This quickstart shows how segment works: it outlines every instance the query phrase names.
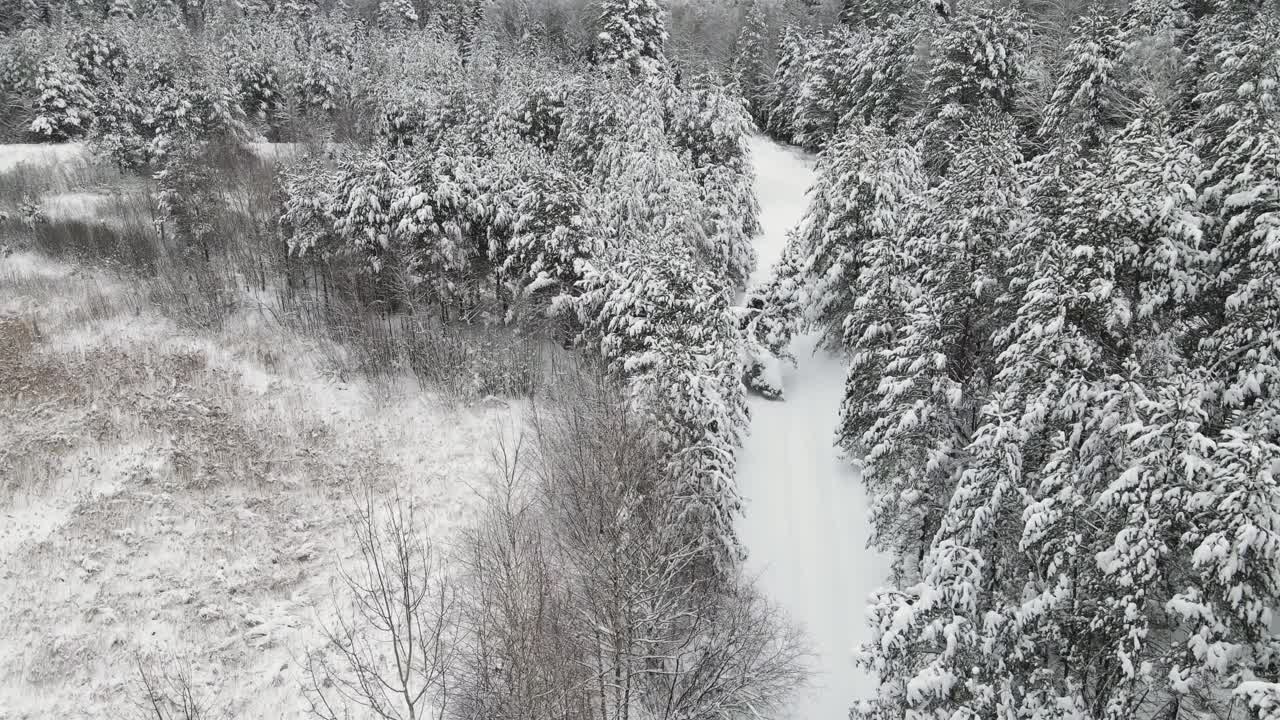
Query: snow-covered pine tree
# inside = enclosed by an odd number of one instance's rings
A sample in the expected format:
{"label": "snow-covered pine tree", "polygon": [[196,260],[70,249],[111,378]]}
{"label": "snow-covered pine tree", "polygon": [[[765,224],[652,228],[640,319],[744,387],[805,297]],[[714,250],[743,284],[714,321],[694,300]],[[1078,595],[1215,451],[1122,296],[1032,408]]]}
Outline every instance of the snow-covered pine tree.
{"label": "snow-covered pine tree", "polygon": [[426,125],[426,109],[422,107],[417,98],[388,98],[384,103],[382,117],[378,130],[379,137],[392,149],[413,147],[423,133]]}
{"label": "snow-covered pine tree", "polygon": [[[595,238],[596,256],[578,263],[582,270],[578,296],[562,298],[559,308],[572,309],[583,347],[600,355],[617,375],[627,379],[636,406],[645,416],[670,464],[670,516],[666,519],[676,545],[694,542],[699,549],[699,567],[719,578],[730,572],[740,554],[733,523],[739,504],[732,470],[746,419],[740,336],[730,304],[731,290],[714,259],[706,254],[709,219],[701,177],[689,150],[677,146],[675,135],[663,131],[670,105],[661,101],[666,91],[649,84],[613,98],[614,112],[592,165],[590,186],[583,205],[588,236]],[[700,169],[705,172],[739,171],[734,157],[711,153],[705,159],[720,159]]]}
{"label": "snow-covered pine tree", "polygon": [[812,151],[820,150],[829,139],[838,134],[841,122],[855,98],[850,84],[854,79],[861,49],[865,43],[866,38],[841,27],[832,32],[813,48],[804,65],[804,70],[796,96],[792,120],[795,142]]}
{"label": "snow-covered pine tree", "polygon": [[109,18],[117,20],[132,20],[136,19],[136,12],[132,0],[111,0],[107,13]]}
{"label": "snow-covered pine tree", "polygon": [[1222,386],[1214,388],[1215,395],[1228,407],[1249,407],[1273,395],[1267,390],[1280,381],[1280,329],[1268,326],[1280,311],[1280,299],[1274,294],[1280,238],[1280,53],[1280,17],[1275,13],[1260,14],[1247,9],[1250,5],[1224,2],[1225,8],[1205,22],[1205,32],[1212,37],[1213,64],[1203,78],[1195,104],[1204,112],[1191,134],[1199,142],[1208,167],[1199,180],[1201,206],[1209,221],[1204,229],[1207,270],[1215,281],[1205,289],[1205,301],[1217,304],[1208,318],[1216,331],[1200,348],[1212,360],[1205,362],[1222,372]]}
{"label": "snow-covered pine tree", "polygon": [[281,17],[287,24],[307,23],[323,12],[322,8],[318,0],[282,0],[276,10],[277,16]]}
{"label": "snow-covered pine tree", "polygon": [[839,122],[846,123],[859,120],[868,124],[878,124],[891,132],[896,132],[909,121],[918,110],[920,87],[925,81],[918,68],[917,48],[920,35],[929,27],[918,13],[892,14],[885,10],[883,27],[877,28],[870,37],[860,36],[865,47],[858,49],[856,60],[849,70],[855,76],[851,79],[849,105]]}
{"label": "snow-covered pine tree", "polygon": [[127,52],[119,39],[111,35],[92,29],[87,29],[78,33],[69,44],[68,53],[79,77],[90,87],[98,87],[108,83],[118,83],[122,80],[127,69],[128,61]]}
{"label": "snow-covered pine tree", "polygon": [[862,21],[862,4],[861,0],[840,0],[840,4],[838,17],[840,22],[852,28],[858,26]]}
{"label": "snow-covered pine tree", "polygon": [[410,0],[379,0],[377,8],[377,22],[379,27],[388,30],[401,30],[417,28],[419,20],[418,13]]}
{"label": "snow-covered pine tree", "polygon": [[184,10],[180,0],[151,0],[144,15],[168,23],[178,25],[184,23]]}
{"label": "snow-covered pine tree", "polygon": [[[143,115],[140,119],[143,131],[149,139],[151,160],[160,162],[171,149],[194,144],[205,145],[225,145],[243,141],[247,134],[244,124],[244,114],[231,88],[215,84],[203,66],[205,59],[185,54],[152,66],[149,72],[151,79],[140,103]],[[182,148],[183,158],[196,157],[190,149]]]}
{"label": "snow-covered pine tree", "polygon": [[1204,156],[1205,169],[1198,179],[1198,204],[1205,217],[1200,248],[1206,282],[1194,304],[1202,330],[1194,357],[1205,370],[1202,382],[1195,384],[1196,402],[1210,405],[1203,431],[1213,443],[1205,481],[1191,499],[1193,564],[1200,580],[1170,608],[1190,626],[1177,672],[1192,686],[1228,687],[1254,701],[1280,690],[1280,634],[1273,616],[1280,598],[1280,483],[1277,478],[1280,435],[1280,221],[1280,15],[1253,3],[1222,0],[1202,23],[1202,52],[1212,57],[1193,105],[1204,112],[1190,133]]}
{"label": "snow-covered pine tree", "polygon": [[28,20],[27,13],[29,9],[27,0],[0,0],[0,34],[7,35],[14,33],[25,25]]}
{"label": "snow-covered pine tree", "polygon": [[349,98],[360,89],[352,86],[357,83],[357,26],[344,16],[329,15],[318,18],[307,26],[306,43],[299,50],[301,67],[289,74],[294,77],[289,84],[303,108],[331,116],[343,109]]}
{"label": "snow-covered pine tree", "polygon": [[80,137],[88,132],[93,118],[94,95],[75,71],[49,60],[40,66],[35,77],[35,90],[37,94],[34,108],[35,116],[28,129],[31,133],[44,140],[61,141]]}
{"label": "snow-covered pine tree", "polygon": [[751,389],[771,399],[782,398],[780,363],[796,361],[789,348],[792,338],[803,329],[809,301],[808,290],[811,274],[807,263],[811,261],[792,231],[780,258],[771,269],[766,281],[752,289],[745,302],[744,316],[740,322],[744,338],[744,382]]}
{"label": "snow-covered pine tree", "polygon": [[618,83],[600,81],[585,89],[578,101],[566,107],[567,116],[561,134],[561,145],[571,164],[579,171],[592,173],[600,160],[606,144],[616,137],[625,135],[629,128],[648,129],[662,126],[664,110],[659,104],[667,91],[660,89],[660,80],[654,79],[630,89]]}
{"label": "snow-covered pine tree", "polygon": [[[853,356],[842,440],[865,464],[881,543],[903,558],[897,583],[874,603],[866,666],[882,679],[877,699],[858,708],[861,717],[1175,718],[1270,712],[1280,705],[1280,649],[1271,615],[1280,604],[1280,490],[1276,484],[1279,328],[1280,160],[1276,90],[1280,85],[1280,28],[1273,8],[1244,0],[1132,4],[1121,17],[1088,11],[1075,38],[1048,53],[1015,11],[965,4],[890,27],[871,28],[853,50],[830,43],[806,65],[799,101],[800,136],[825,147],[808,218],[747,325],[757,348],[783,346],[795,326],[795,304]],[[901,72],[875,60],[887,34],[905,28]],[[1046,122],[1027,122],[1027,84],[1048,84]],[[926,94],[910,80],[923,60],[929,65]],[[1042,143],[1018,134],[1039,129]]]}
{"label": "snow-covered pine tree", "polygon": [[809,49],[802,35],[789,25],[784,31],[779,41],[777,52],[777,61],[770,82],[766,126],[769,134],[780,140],[790,142],[794,135],[794,118],[799,91],[806,68],[806,63]]}
{"label": "snow-covered pine tree", "polygon": [[281,179],[283,202],[280,224],[290,255],[304,256],[313,254],[325,259],[331,255],[350,252],[350,246],[339,241],[335,226],[335,213],[338,208],[334,194],[339,185],[339,176],[327,163],[315,158],[284,167]]}
{"label": "snow-covered pine tree", "polygon": [[22,28],[33,28],[52,25],[55,21],[59,11],[52,0],[22,0],[18,22],[18,26]]}
{"label": "snow-covered pine tree", "polygon": [[433,4],[433,21],[446,35],[454,40],[464,65],[468,63],[482,41],[482,36],[485,26],[485,15],[491,0],[440,0]]}
{"label": "snow-covered pine tree", "polygon": [[[1159,121],[1133,124],[1094,161],[1069,156],[1044,158],[1035,217],[1009,255],[1019,259],[1010,289],[1023,288],[1018,316],[1000,336],[1000,368],[970,451],[973,469],[963,474],[924,564],[921,583],[883,596],[874,614],[879,632],[870,654],[882,677],[893,679],[863,714],[874,717],[955,712],[1104,717],[1226,713],[1234,694],[1265,707],[1275,655],[1276,641],[1260,620],[1276,596],[1277,488],[1265,457],[1275,458],[1275,433],[1261,430],[1275,414],[1263,398],[1233,408],[1229,365],[1213,357],[1213,327],[1226,327],[1213,287],[1227,277],[1218,255],[1201,247],[1214,222],[1192,187],[1213,172],[1201,172],[1196,150],[1204,141],[1176,137]],[[1264,359],[1275,341],[1256,329],[1275,325],[1266,302],[1238,319],[1261,344],[1250,349]],[[1266,387],[1269,361],[1249,363],[1240,391]],[[1219,227],[1255,227],[1254,221],[1236,218]],[[1265,264],[1244,272],[1271,278]],[[1250,138],[1271,132],[1250,125]],[[1250,115],[1234,106],[1232,119]]]}
{"label": "snow-covered pine tree", "polygon": [[704,233],[706,244],[700,251],[705,263],[720,277],[730,282],[735,288],[742,289],[756,266],[756,255],[753,242],[759,231],[759,206],[752,188],[753,175],[750,170],[718,165],[714,165],[698,170],[698,182],[702,190],[701,202],[705,208]]}
{"label": "snow-covered pine tree", "polygon": [[1124,125],[1132,111],[1134,93],[1126,84],[1126,71],[1121,65],[1128,44],[1118,19],[1106,13],[1096,12],[1081,17],[1072,28],[1072,39],[1065,51],[1065,60],[1056,80],[1039,132],[1041,136],[1068,141],[1075,139],[1089,146],[1098,145],[1103,137]]}
{"label": "snow-covered pine tree", "polygon": [[921,79],[916,76],[916,46],[925,27],[917,15],[896,16],[884,30],[861,30],[855,33],[842,28],[832,33],[809,55],[796,100],[793,118],[796,141],[809,149],[820,149],[845,126],[853,123],[876,124],[891,132],[896,132],[903,123],[912,117]]}
{"label": "snow-covered pine tree", "polygon": [[622,68],[634,75],[654,75],[666,67],[664,48],[668,36],[665,13],[661,0],[600,0],[599,29],[596,39],[596,58],[602,64]]}
{"label": "snow-covered pine tree", "polygon": [[512,119],[517,134],[535,146],[549,152],[555,148],[559,141],[561,130],[565,122],[567,93],[565,88],[560,86],[550,86],[535,89],[515,112]]}
{"label": "snow-covered pine tree", "polygon": [[390,172],[379,171],[390,179],[391,200],[385,211],[391,229],[386,247],[408,272],[426,299],[439,303],[446,320],[455,307],[460,314],[473,311],[483,290],[502,299],[503,271],[515,232],[521,198],[526,191],[527,159],[448,152],[416,145],[402,157],[383,159]]}
{"label": "snow-covered pine tree", "polygon": [[702,190],[701,200],[704,218],[696,252],[723,276],[741,289],[756,264],[752,240],[759,230],[759,209],[752,190],[754,176],[748,162],[746,141],[753,125],[741,101],[723,87],[706,86],[683,90],[668,86],[664,89],[666,96],[666,135],[677,150],[684,154]]}
{"label": "snow-covered pine tree", "polygon": [[673,138],[663,131],[664,108],[660,88],[651,83],[623,95],[602,98],[616,106],[616,113],[600,139],[591,172],[596,195],[591,201],[592,214],[605,232],[619,238],[629,233],[642,237],[680,237],[691,249],[706,247],[704,208],[699,201],[702,191],[690,154],[676,149]]}
{"label": "snow-covered pine tree", "polygon": [[582,284],[584,292],[574,303],[583,328],[582,341],[599,352],[618,375],[628,380],[632,400],[668,460],[672,486],[664,491],[671,499],[665,521],[672,547],[686,547],[691,541],[699,552],[694,567],[706,577],[728,575],[742,555],[734,525],[741,506],[734,477],[735,458],[748,417],[734,317],[722,282],[698,263],[680,239],[628,235],[618,241],[619,248],[627,248],[610,267],[597,260],[589,263]]}
{"label": "snow-covered pine tree", "polygon": [[[864,479],[873,497],[873,518],[878,543],[904,561],[920,560],[938,527],[946,501],[967,464],[967,446],[977,428],[978,414],[995,370],[993,337],[1011,315],[1006,303],[1008,249],[1023,206],[1019,135],[1011,120],[992,107],[972,114],[955,138],[953,173],[910,204],[876,201],[876,185],[856,187],[856,201],[872,204],[872,213],[894,213],[901,219],[883,223],[887,232],[870,227],[858,248],[835,262],[815,292],[827,318],[822,326],[839,330],[851,358],[838,436],[843,447],[862,462]],[[851,301],[822,305],[823,298],[833,294],[832,279],[852,274]]]}
{"label": "snow-covered pine tree", "polygon": [[67,18],[75,24],[81,24],[98,21],[101,17],[102,8],[95,6],[98,4],[90,0],[64,0],[62,4]]}
{"label": "snow-covered pine tree", "polygon": [[771,70],[770,65],[771,45],[767,36],[768,28],[763,0],[751,0],[746,9],[741,30],[734,44],[733,74],[742,97],[746,100],[748,111],[758,126],[762,128],[767,124],[770,108],[770,92]]}
{"label": "snow-covered pine tree", "polygon": [[332,209],[323,214],[334,217],[333,228],[343,242],[364,257],[374,272],[381,271],[395,251],[393,245],[396,226],[391,208],[399,188],[403,186],[398,171],[387,158],[367,152],[342,159],[337,166],[332,198]]}
{"label": "snow-covered pine tree", "polygon": [[189,142],[171,142],[166,145],[159,171],[155,173],[157,214],[160,221],[183,245],[185,251],[192,257],[200,256],[207,263],[211,258],[214,220],[226,204],[220,188],[214,182],[212,165],[207,154],[208,145],[188,137]]}
{"label": "snow-covered pine tree", "polygon": [[888,25],[893,19],[904,7],[909,7],[913,0],[839,0],[839,11],[838,16],[839,22],[848,27],[855,29],[866,26],[877,27]]}
{"label": "snow-covered pine tree", "polygon": [[[864,272],[872,261],[883,263],[886,269],[894,268],[894,255],[900,251],[898,234],[911,206],[918,201],[927,187],[916,148],[876,127],[856,125],[845,130],[819,158],[819,177],[811,192],[811,206],[795,239],[801,246],[811,283],[809,318],[824,334],[828,347],[842,348],[847,318],[860,314],[869,323],[875,323],[874,314],[860,310],[862,302],[892,302],[891,276]],[[888,321],[893,311],[886,306],[884,320]]]}
{"label": "snow-covered pine tree", "polygon": [[526,159],[524,178],[512,227],[513,233],[502,268],[502,275],[511,287],[511,296],[518,301],[537,295],[552,295],[549,302],[554,303],[558,297],[572,297],[584,272],[584,263],[599,252],[598,239],[587,225],[587,214],[584,205],[586,189],[578,176],[540,156]]}
{"label": "snow-covered pine tree", "polygon": [[282,74],[275,64],[269,45],[275,38],[248,37],[244,43],[235,38],[228,42],[223,61],[237,101],[245,116],[267,126],[268,131],[279,117],[284,108],[286,100]]}
{"label": "snow-covered pine tree", "polygon": [[256,18],[261,19],[269,16],[276,12],[278,8],[273,0],[235,0],[235,7],[239,11],[240,15],[246,18]]}
{"label": "snow-covered pine tree", "polygon": [[[1030,32],[1026,19],[1018,8],[980,1],[956,17],[942,24],[937,38],[933,43],[924,97],[927,103],[917,120],[923,137],[926,167],[933,172],[944,172],[947,164],[947,149],[967,114],[991,102],[1003,112],[1013,112],[1021,79]],[[935,27],[939,21],[930,21]]]}
{"label": "snow-covered pine tree", "polygon": [[[1109,149],[1102,163],[1067,154],[1040,158],[1027,199],[1035,199],[1034,214],[1011,226],[1005,253],[1007,297],[1017,312],[991,327],[996,369],[964,454],[968,458],[925,556],[917,582],[881,594],[872,610],[875,637],[866,658],[885,681],[876,700],[859,710],[863,718],[897,717],[903,712],[941,718],[955,712],[1073,718],[1132,717],[1148,702],[1154,714],[1169,701],[1170,655],[1162,652],[1170,632],[1163,605],[1187,577],[1180,541],[1204,443],[1197,426],[1193,377],[1181,374],[1163,330],[1177,328],[1173,291],[1190,277],[1165,261],[1188,251],[1196,233],[1186,181],[1194,175],[1194,157],[1187,146],[1140,125]],[[963,152],[955,154],[949,184],[966,172]]]}

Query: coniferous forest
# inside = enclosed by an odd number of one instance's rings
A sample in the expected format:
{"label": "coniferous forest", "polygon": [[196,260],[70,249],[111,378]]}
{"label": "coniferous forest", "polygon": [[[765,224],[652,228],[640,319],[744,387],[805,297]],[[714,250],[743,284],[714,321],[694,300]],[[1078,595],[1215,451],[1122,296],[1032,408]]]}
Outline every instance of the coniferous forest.
{"label": "coniferous forest", "polygon": [[[512,720],[817,720],[805,693],[834,697],[852,720],[1280,720],[1280,4],[1265,0],[0,0],[0,264],[0,523],[13,523],[0,542],[0,607],[0,717],[281,717]],[[825,575],[868,578],[875,593],[837,599],[857,630],[835,657],[813,650],[821,626],[777,598],[747,516],[817,481],[814,461],[752,422],[802,387],[838,401],[839,412],[794,432],[820,435],[865,501],[832,522],[794,513],[785,521],[827,537],[862,532],[866,556],[833,564],[784,546],[765,553]],[[31,519],[38,506],[96,518],[113,499],[155,523]],[[771,188],[809,185],[796,224],[771,209]],[[742,490],[751,457],[784,456],[787,470]],[[182,513],[244,528],[228,538],[180,529]],[[772,147],[813,168],[800,179],[760,158]],[[839,362],[844,382],[809,374],[811,354]],[[176,545],[195,558],[167,570],[158,558]],[[172,641],[125,639],[147,627]],[[181,601],[160,586],[185,576]],[[247,496],[243,510],[208,509]]]}

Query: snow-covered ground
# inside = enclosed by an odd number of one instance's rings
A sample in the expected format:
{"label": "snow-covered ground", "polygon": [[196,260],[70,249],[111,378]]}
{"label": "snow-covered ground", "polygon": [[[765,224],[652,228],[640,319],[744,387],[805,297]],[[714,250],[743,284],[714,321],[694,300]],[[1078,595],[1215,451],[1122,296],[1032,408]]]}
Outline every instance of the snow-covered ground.
{"label": "snow-covered ground", "polygon": [[86,148],[80,143],[64,143],[60,144],[0,144],[0,172],[6,172],[22,164],[43,167],[64,163],[83,157]]}
{"label": "snow-covered ground", "polygon": [[131,717],[138,695],[133,653],[155,663],[189,663],[196,693],[214,709],[239,718],[308,718],[298,657],[325,642],[316,621],[330,621],[338,565],[356,559],[343,517],[354,487],[396,487],[416,507],[432,538],[445,543],[473,519],[480,489],[492,478],[491,439],[519,415],[519,407],[460,407],[425,392],[410,378],[389,386],[344,375],[341,350],[283,330],[250,308],[229,318],[225,331],[197,331],[150,310],[140,288],[109,274],[18,251],[0,259],[0,720]]}
{"label": "snow-covered ground", "polygon": [[[843,362],[825,352],[814,353],[815,336],[798,337],[792,347],[799,367],[783,369],[785,401],[775,402],[753,397],[751,431],[739,463],[739,485],[747,503],[741,531],[750,553],[749,569],[758,574],[765,589],[807,630],[817,653],[818,676],[810,693],[795,707],[790,720],[843,720],[856,699],[870,695],[875,681],[853,665],[853,652],[866,637],[865,610],[867,596],[884,581],[887,561],[865,547],[869,531],[866,501],[855,471],[839,457],[832,440],[837,421],[844,376]],[[802,219],[813,174],[811,157],[759,138],[751,142],[763,231],[757,242],[758,268],[751,281],[760,282],[780,255],[787,231]]]}

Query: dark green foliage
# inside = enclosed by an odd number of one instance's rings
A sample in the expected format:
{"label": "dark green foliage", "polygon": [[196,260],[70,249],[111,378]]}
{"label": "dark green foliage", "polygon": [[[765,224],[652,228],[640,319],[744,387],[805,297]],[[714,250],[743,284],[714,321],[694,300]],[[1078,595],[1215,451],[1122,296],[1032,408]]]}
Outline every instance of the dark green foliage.
{"label": "dark green foliage", "polygon": [[735,43],[733,75],[738,85],[738,90],[747,103],[748,110],[758,126],[762,128],[766,126],[770,112],[770,102],[771,58],[773,47],[762,0],[753,0],[747,7],[741,30]]}
{"label": "dark green foliage", "polygon": [[95,87],[110,83],[118,83],[123,80],[128,66],[128,54],[118,38],[92,30],[84,30],[77,34],[68,47],[68,52],[77,73],[89,85]]}
{"label": "dark green foliage", "polygon": [[517,134],[528,142],[546,151],[552,151],[557,146],[565,120],[567,95],[563,87],[537,88],[517,110],[513,119]]}
{"label": "dark green foliage", "polygon": [[247,117],[269,123],[278,117],[285,107],[284,88],[277,69],[266,59],[245,57],[237,54],[233,59],[232,79],[235,84],[235,92],[241,109]]}
{"label": "dark green foliage", "polygon": [[29,128],[30,133],[41,140],[52,141],[63,141],[81,137],[88,133],[94,117],[95,96],[79,75],[68,68],[52,63],[45,63],[39,68],[34,81],[34,117]]}

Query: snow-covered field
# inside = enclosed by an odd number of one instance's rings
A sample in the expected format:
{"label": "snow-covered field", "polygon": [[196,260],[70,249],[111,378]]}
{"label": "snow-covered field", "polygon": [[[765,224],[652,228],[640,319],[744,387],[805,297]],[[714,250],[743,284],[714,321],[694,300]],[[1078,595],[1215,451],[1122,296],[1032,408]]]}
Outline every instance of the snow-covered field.
{"label": "snow-covered field", "polygon": [[55,165],[83,157],[85,152],[85,147],[82,143],[38,144],[0,144],[0,172],[6,172],[21,164],[39,167]]}
{"label": "snow-covered field", "polygon": [[289,334],[247,312],[221,332],[191,330],[149,310],[137,287],[97,272],[18,252],[0,260],[0,718],[127,718],[137,697],[134,653],[154,662],[189,662],[196,687],[215,708],[246,718],[305,718],[297,656],[322,642],[316,620],[327,616],[338,563],[353,556],[342,515],[352,489],[365,482],[381,488],[394,482],[413,501],[437,540],[469,521],[476,491],[490,479],[492,433],[512,412],[500,407],[456,408],[417,391],[399,391],[336,378],[312,342]]}
{"label": "snow-covered field", "polygon": [[[884,581],[888,561],[865,547],[869,531],[866,501],[855,472],[838,454],[833,442],[845,372],[841,361],[824,352],[814,353],[815,336],[799,337],[792,348],[800,366],[783,370],[785,401],[775,402],[753,397],[751,431],[739,463],[739,487],[747,502],[741,533],[750,553],[750,570],[759,573],[764,588],[807,630],[818,656],[815,685],[788,720],[843,720],[854,701],[869,694],[875,681],[853,666],[853,652],[865,637],[866,596]],[[763,232],[757,243],[758,268],[752,282],[759,282],[782,252],[786,231],[800,222],[806,206],[805,194],[813,179],[812,160],[804,154],[758,138],[752,144]]]}

